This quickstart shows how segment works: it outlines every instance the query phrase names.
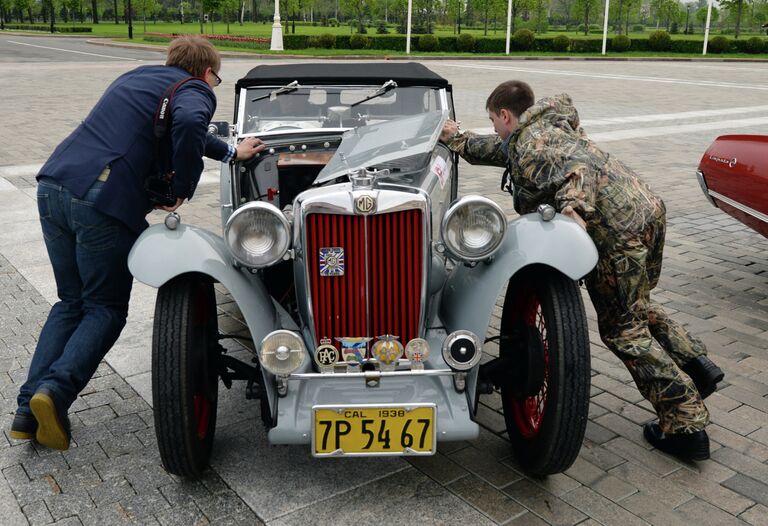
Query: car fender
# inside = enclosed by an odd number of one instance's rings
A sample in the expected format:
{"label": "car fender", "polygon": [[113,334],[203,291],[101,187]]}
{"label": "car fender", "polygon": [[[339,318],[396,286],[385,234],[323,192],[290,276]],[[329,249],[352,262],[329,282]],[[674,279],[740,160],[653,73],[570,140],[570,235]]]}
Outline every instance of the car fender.
{"label": "car fender", "polygon": [[199,273],[207,275],[219,282],[228,290],[240,309],[250,330],[254,342],[259,342],[267,334],[280,326],[277,312],[265,287],[259,278],[235,267],[232,263],[232,258],[222,238],[202,228],[181,224],[174,231],[161,224],[150,227],[141,234],[132,248],[128,258],[129,269],[136,279],[152,287],[159,287],[175,277],[188,273]]}
{"label": "car fender", "polygon": [[490,262],[482,262],[474,266],[459,264],[447,278],[443,292],[440,310],[441,319],[449,332],[461,329],[470,330],[481,338],[485,337],[493,309],[500,292],[509,279],[525,267],[536,264],[546,265],[561,272],[575,281],[586,275],[597,263],[598,253],[589,235],[571,219],[559,214],[551,221],[545,221],[537,214],[528,214],[510,222],[501,246]]}

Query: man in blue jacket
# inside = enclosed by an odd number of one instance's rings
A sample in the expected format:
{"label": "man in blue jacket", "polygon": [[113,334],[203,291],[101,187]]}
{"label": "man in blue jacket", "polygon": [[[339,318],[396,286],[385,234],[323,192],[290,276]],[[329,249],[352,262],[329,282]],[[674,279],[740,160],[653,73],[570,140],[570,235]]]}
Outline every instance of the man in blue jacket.
{"label": "man in blue jacket", "polygon": [[[236,148],[206,133],[217,104],[212,88],[219,84],[220,55],[210,43],[201,37],[180,37],[169,46],[166,66],[143,66],[126,73],[112,83],[83,122],[56,149],[39,172],[37,201],[45,243],[53,267],[59,301],[53,306],[43,328],[29,368],[27,381],[22,385],[10,436],[17,439],[34,438],[44,446],[60,450],[69,448],[70,432],[67,411],[125,327],[132,281],[126,258],[139,233],[148,226],[145,216],[153,207],[144,188],[147,177],[168,166],[173,170],[171,184],[175,205],[154,207],[172,212],[193,195],[203,169],[202,155],[225,162],[250,158],[265,147],[258,139],[245,139]],[[176,82],[193,77],[179,86],[170,101],[171,121],[167,139],[159,145],[153,131],[155,113],[166,90]]]}

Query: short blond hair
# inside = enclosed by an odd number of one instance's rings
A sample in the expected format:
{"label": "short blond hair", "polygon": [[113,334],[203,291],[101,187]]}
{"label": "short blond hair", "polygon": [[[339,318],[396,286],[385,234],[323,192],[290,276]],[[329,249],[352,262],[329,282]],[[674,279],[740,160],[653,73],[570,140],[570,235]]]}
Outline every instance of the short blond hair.
{"label": "short blond hair", "polygon": [[221,60],[219,53],[207,39],[197,36],[186,35],[175,38],[169,46],[166,65],[182,68],[194,76],[201,77],[205,74],[206,69],[209,67],[216,73],[220,72]]}

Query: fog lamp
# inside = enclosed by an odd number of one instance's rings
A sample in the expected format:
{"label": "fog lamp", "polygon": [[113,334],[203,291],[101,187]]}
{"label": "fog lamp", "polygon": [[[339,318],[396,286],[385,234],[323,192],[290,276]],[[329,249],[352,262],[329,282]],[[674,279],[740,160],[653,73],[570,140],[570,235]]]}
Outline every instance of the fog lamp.
{"label": "fog lamp", "polygon": [[297,334],[293,332],[285,330],[278,330],[269,334],[262,340],[258,354],[261,365],[269,372],[275,375],[289,375],[301,367],[305,359],[306,353],[306,349],[302,338]]}
{"label": "fog lamp", "polygon": [[482,355],[482,345],[479,338],[472,332],[464,330],[461,330],[450,333],[443,343],[442,352],[445,362],[453,369],[457,371],[466,371],[472,368],[479,363]]}

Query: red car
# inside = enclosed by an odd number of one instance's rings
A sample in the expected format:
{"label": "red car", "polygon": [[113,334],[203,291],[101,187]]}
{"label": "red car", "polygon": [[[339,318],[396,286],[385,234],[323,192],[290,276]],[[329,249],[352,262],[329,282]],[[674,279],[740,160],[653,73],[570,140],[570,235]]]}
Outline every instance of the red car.
{"label": "red car", "polygon": [[708,200],[714,205],[764,236],[768,237],[768,136],[760,135],[726,135],[717,138],[705,152],[699,164],[697,175],[700,184]]}

